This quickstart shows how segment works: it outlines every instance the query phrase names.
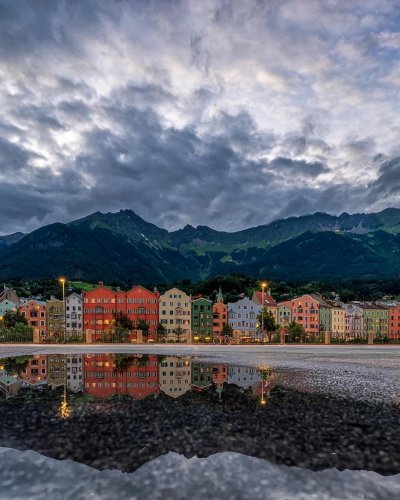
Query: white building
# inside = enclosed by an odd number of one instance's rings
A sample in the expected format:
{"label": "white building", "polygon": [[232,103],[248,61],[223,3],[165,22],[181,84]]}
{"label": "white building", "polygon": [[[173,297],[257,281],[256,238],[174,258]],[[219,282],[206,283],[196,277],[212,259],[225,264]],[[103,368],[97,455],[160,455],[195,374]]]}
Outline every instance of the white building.
{"label": "white building", "polygon": [[169,396],[176,398],[182,395],[191,389],[191,380],[192,376],[191,371],[191,361],[190,357],[176,357],[168,356],[160,363],[159,370],[159,374],[160,390]]}
{"label": "white building", "polygon": [[363,313],[362,309],[351,303],[349,304],[343,304],[343,308],[345,311],[345,333],[348,340],[360,339],[364,338],[364,328]]}
{"label": "white building", "polygon": [[[184,292],[176,288],[172,288],[159,297],[159,317],[160,323],[164,325],[168,334],[167,339],[173,341],[186,342],[190,339],[191,329],[191,298]],[[181,335],[176,334],[177,330]]]}
{"label": "white building", "polygon": [[66,330],[68,334],[76,333],[80,333],[83,331],[82,310],[82,306],[83,300],[81,295],[74,292],[66,297]]}
{"label": "white building", "polygon": [[260,330],[257,320],[257,316],[261,310],[261,305],[256,304],[249,298],[246,297],[234,303],[228,303],[228,312],[229,324],[233,327],[234,332],[238,332],[239,338],[257,338],[260,334],[259,330]]}

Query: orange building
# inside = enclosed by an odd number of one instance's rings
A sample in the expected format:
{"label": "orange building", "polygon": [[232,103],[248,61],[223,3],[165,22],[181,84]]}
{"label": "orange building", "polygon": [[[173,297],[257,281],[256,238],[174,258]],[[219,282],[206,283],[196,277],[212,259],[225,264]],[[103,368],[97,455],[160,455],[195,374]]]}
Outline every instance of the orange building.
{"label": "orange building", "polygon": [[395,303],[386,304],[389,310],[388,327],[388,335],[390,339],[394,339],[399,340],[400,338],[400,304]]}
{"label": "orange building", "polygon": [[25,317],[28,323],[34,330],[38,331],[41,336],[45,335],[46,331],[46,310],[45,303],[32,299],[22,304],[19,309],[20,313]]}
{"label": "orange building", "polygon": [[213,335],[214,337],[222,335],[223,327],[228,324],[228,307],[226,303],[224,305],[222,292],[220,288],[218,293],[216,297],[216,303],[213,304]]}
{"label": "orange building", "polygon": [[157,356],[123,355],[94,354],[84,356],[84,391],[97,397],[102,399],[107,398],[115,394],[125,394],[133,397],[136,399],[143,399],[150,395],[159,393],[159,372]]}
{"label": "orange building", "polygon": [[215,364],[213,366],[212,379],[213,383],[218,384],[216,385],[224,384],[228,379],[228,365],[224,364]]}

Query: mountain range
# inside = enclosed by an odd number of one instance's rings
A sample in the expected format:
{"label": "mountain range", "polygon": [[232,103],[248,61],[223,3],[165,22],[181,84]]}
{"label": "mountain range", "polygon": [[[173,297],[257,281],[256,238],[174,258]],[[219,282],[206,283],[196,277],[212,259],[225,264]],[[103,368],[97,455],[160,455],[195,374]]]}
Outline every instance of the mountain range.
{"label": "mountain range", "polygon": [[169,282],[185,278],[199,280],[215,275],[236,272],[264,278],[288,280],[331,280],[355,278],[393,278],[400,274],[400,209],[389,208],[377,213],[331,215],[319,212],[309,215],[278,220],[271,223],[235,232],[218,231],[205,226],[186,226],[182,229],[170,232],[144,220],[131,210],[122,210],[116,213],[96,213],[72,222],[47,225],[27,234],[18,233],[0,237],[0,280],[22,277],[28,279],[51,278],[65,274],[69,279],[89,281],[123,282],[127,284]]}

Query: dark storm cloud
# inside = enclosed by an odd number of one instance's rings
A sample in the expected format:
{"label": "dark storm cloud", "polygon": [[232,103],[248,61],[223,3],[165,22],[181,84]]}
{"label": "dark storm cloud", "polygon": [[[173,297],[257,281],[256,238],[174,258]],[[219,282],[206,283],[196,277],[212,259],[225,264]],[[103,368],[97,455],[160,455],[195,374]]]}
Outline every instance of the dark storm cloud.
{"label": "dark storm cloud", "polygon": [[26,167],[28,161],[30,157],[29,153],[17,145],[8,141],[3,139],[0,136],[0,173],[8,175],[18,175],[19,171]]}
{"label": "dark storm cloud", "polygon": [[383,196],[381,197],[396,195],[396,198],[400,192],[400,157],[396,157],[382,163],[379,170],[379,177],[375,181],[371,183],[370,188],[372,193],[376,196]]}
{"label": "dark storm cloud", "polygon": [[0,196],[3,214],[0,233],[26,231],[45,223],[71,220],[97,210],[105,211],[132,208],[142,217],[169,228],[204,223],[226,231],[266,223],[275,218],[313,211],[359,211],[381,206],[383,193],[396,205],[399,190],[398,129],[384,126],[397,120],[396,103],[400,72],[396,61],[400,51],[394,2],[373,0],[346,3],[296,0],[234,2],[218,0],[209,2],[163,0],[127,2],[121,1],[0,0]]}
{"label": "dark storm cloud", "polygon": [[302,177],[306,176],[310,176],[312,177],[317,176],[323,173],[329,172],[329,169],[320,162],[309,162],[302,160],[294,160],[290,158],[278,157],[269,162],[269,167],[277,172],[282,172],[285,174],[289,173],[293,175]]}

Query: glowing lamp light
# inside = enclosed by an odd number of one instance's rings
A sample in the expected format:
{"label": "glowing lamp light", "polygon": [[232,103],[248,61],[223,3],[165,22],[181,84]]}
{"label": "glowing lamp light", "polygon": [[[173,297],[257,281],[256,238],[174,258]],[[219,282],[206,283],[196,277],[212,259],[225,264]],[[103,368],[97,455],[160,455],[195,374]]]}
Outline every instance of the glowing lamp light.
{"label": "glowing lamp light", "polygon": [[71,412],[71,411],[66,400],[64,399],[61,404],[60,408],[60,412],[61,418],[66,419],[70,416]]}

